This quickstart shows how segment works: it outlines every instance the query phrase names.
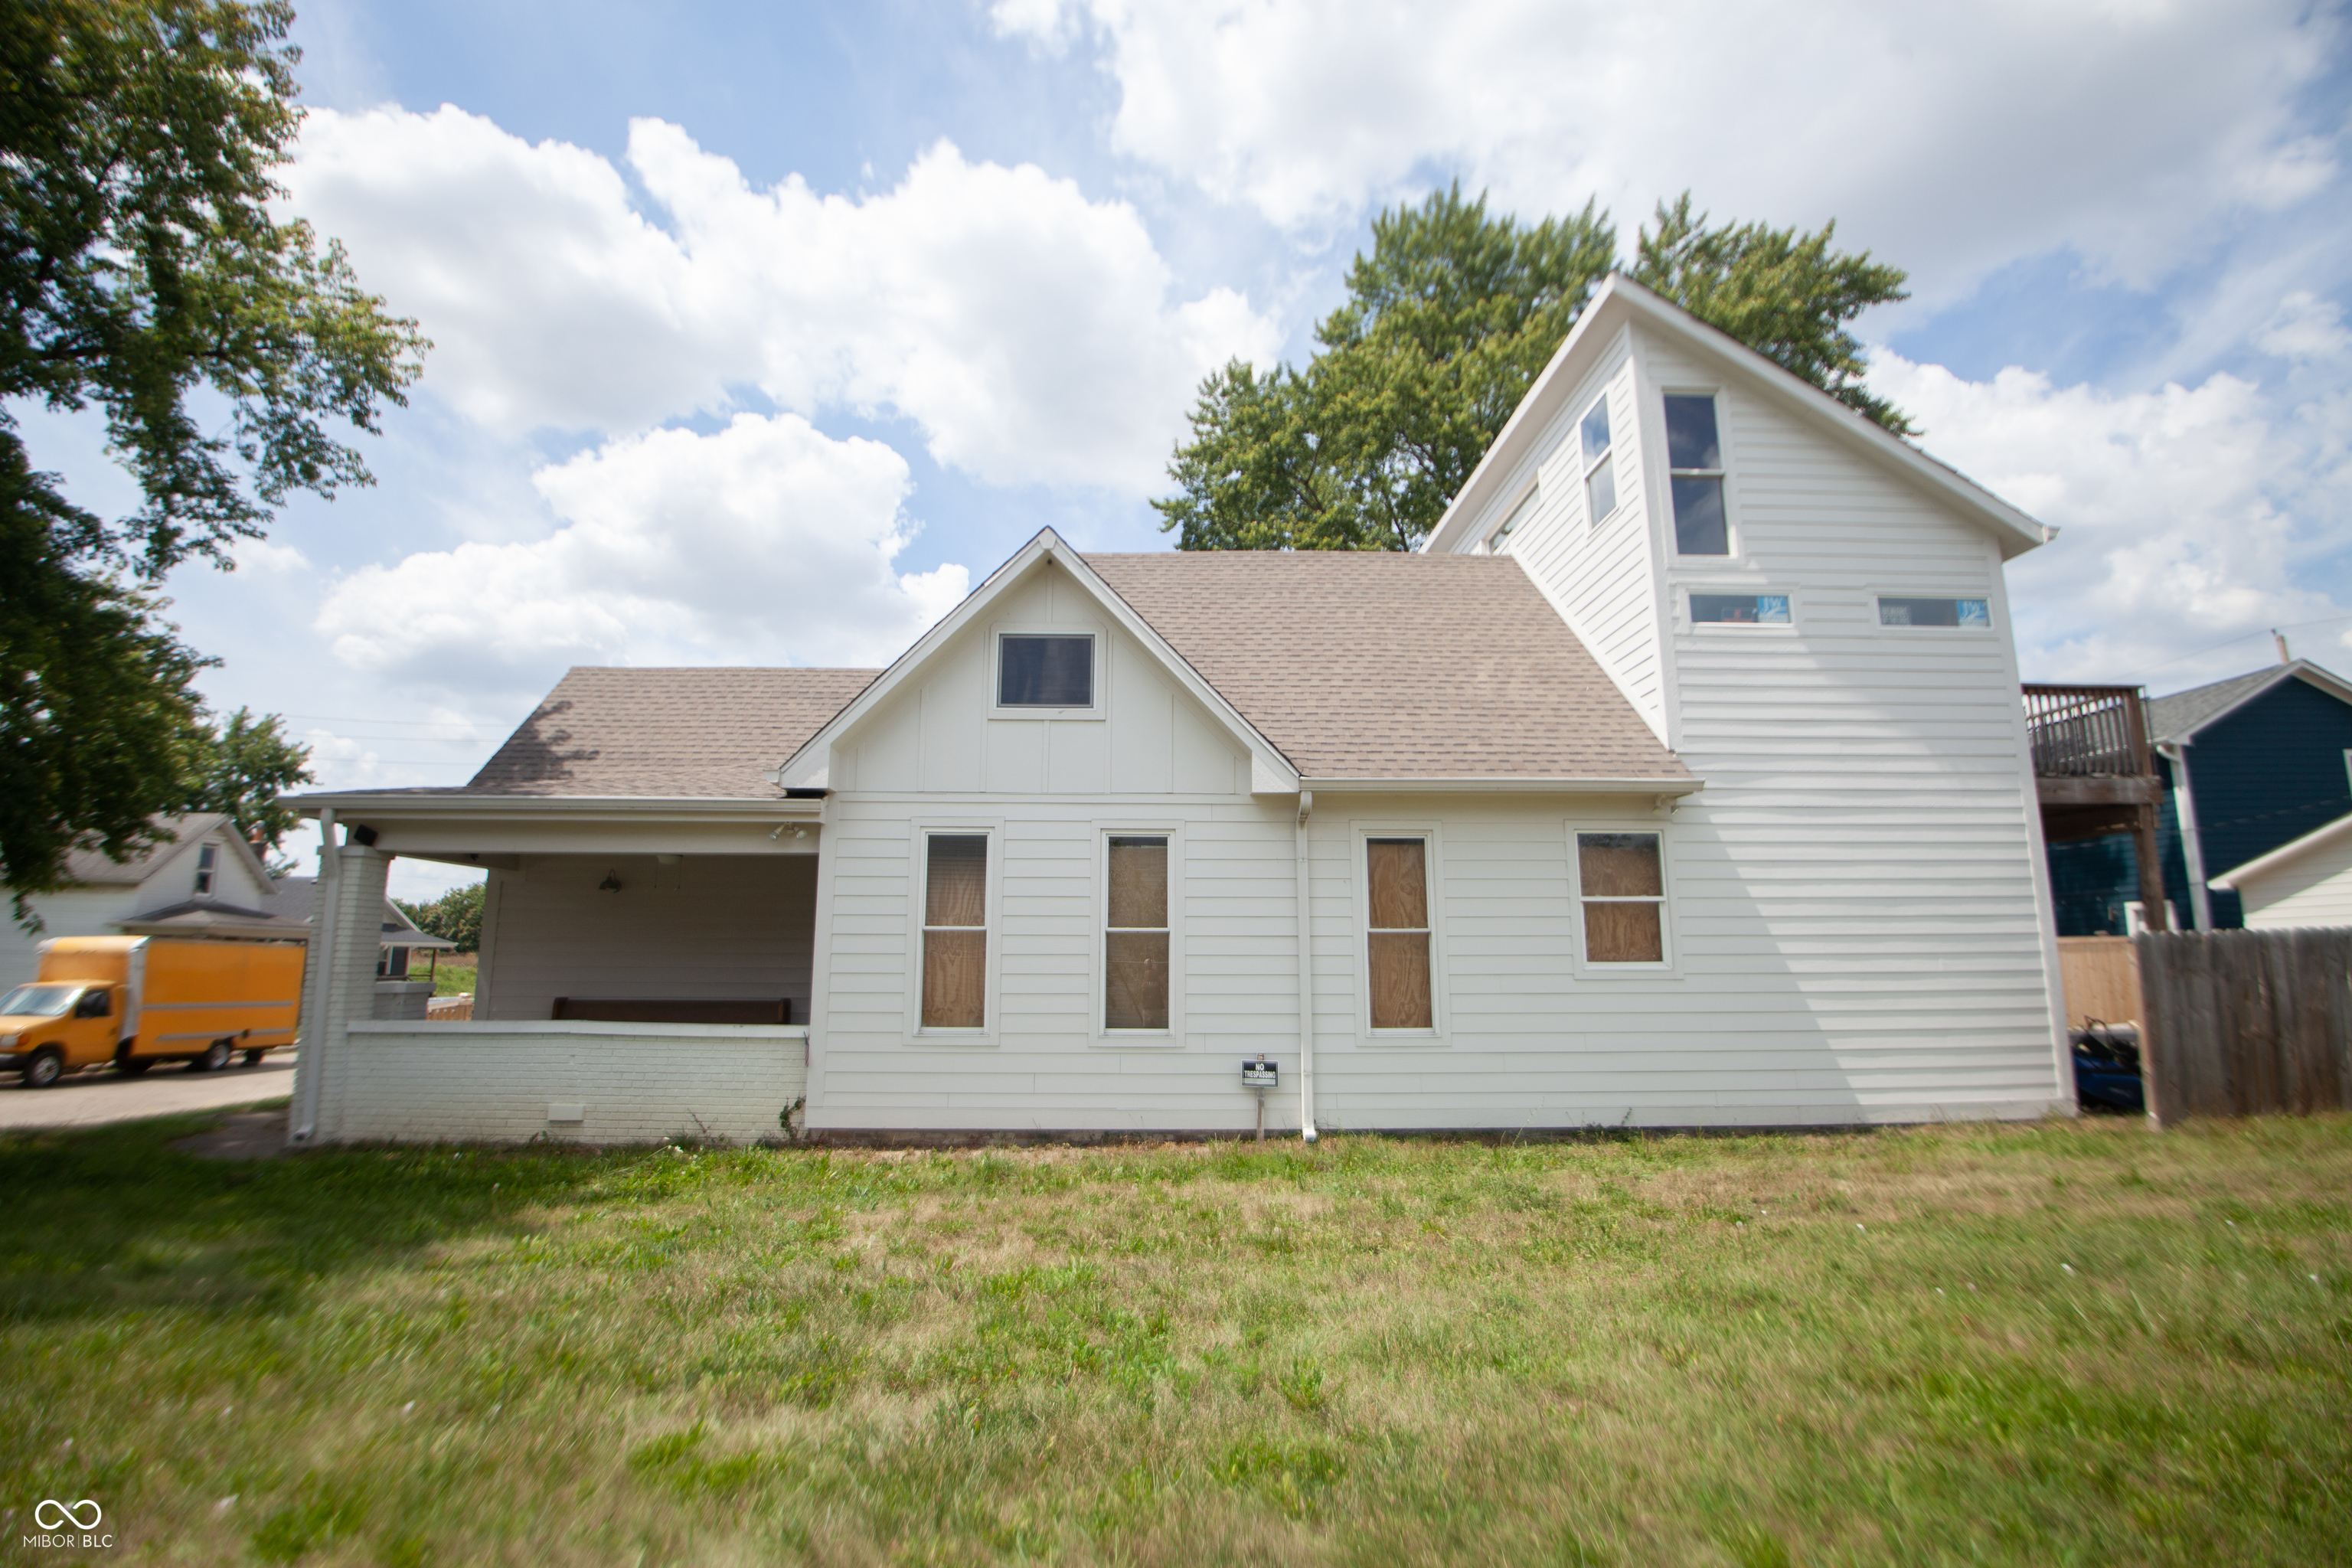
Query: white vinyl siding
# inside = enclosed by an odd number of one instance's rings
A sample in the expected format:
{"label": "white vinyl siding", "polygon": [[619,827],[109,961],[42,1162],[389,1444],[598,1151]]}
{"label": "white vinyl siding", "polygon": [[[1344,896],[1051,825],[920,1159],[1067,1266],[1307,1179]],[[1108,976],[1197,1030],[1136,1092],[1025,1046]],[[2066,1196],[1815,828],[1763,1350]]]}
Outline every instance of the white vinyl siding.
{"label": "white vinyl siding", "polygon": [[2257,878],[2242,879],[2238,886],[2248,930],[2352,926],[2352,833],[2308,850],[2291,862]]}
{"label": "white vinyl siding", "polygon": [[[1654,537],[1639,521],[1647,504],[1630,339],[1621,334],[1538,440],[1534,457],[1507,477],[1498,493],[1516,499],[1540,479],[1535,507],[1512,528],[1508,549],[1640,716],[1663,741],[1668,734],[1661,658],[1661,615],[1653,560]],[[1612,521],[1597,530],[1587,523],[1580,420],[1604,396],[1609,409],[1617,510]],[[1474,538],[1506,515],[1499,510],[1471,531]]]}

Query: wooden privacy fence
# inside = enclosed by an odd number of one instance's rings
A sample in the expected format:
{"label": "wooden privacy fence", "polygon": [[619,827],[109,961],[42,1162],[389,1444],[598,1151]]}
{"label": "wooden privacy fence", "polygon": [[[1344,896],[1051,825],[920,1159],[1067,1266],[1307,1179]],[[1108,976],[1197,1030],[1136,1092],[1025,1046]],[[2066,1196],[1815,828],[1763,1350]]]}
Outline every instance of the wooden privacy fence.
{"label": "wooden privacy fence", "polygon": [[2071,1027],[2082,1027],[2093,1020],[2108,1024],[2138,1023],[2143,1011],[2139,979],[2130,939],[2123,936],[2059,937],[2062,982]]}
{"label": "wooden privacy fence", "polygon": [[2143,933],[2134,940],[2145,1004],[2141,1037],[2149,1113],[2163,1124],[2191,1117],[2352,1110],[2352,929]]}

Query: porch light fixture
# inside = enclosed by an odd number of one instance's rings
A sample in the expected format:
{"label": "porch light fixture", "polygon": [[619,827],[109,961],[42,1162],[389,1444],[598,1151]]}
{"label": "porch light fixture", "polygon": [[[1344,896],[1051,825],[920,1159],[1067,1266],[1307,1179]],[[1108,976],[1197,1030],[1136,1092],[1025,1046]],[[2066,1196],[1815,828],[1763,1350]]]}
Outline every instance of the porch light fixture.
{"label": "porch light fixture", "polygon": [[622,884],[615,873],[609,869],[606,878],[598,884],[598,890],[616,893],[622,889]]}

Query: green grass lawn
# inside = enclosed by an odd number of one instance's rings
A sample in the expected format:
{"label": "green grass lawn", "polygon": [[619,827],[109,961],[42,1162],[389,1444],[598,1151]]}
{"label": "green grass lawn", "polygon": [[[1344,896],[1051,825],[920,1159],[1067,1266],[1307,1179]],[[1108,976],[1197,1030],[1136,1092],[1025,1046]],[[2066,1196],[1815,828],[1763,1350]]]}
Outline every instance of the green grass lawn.
{"label": "green grass lawn", "polygon": [[444,996],[472,993],[475,989],[479,964],[442,962],[436,966],[434,976],[436,996]]}
{"label": "green grass lawn", "polygon": [[9,1206],[0,1224],[0,1447],[14,1530],[39,1498],[100,1500],[119,1561],[646,1564],[672,1563],[2342,1563],[2352,1552],[2352,1121],[2338,1118],[2147,1131],[2136,1122],[1943,1128],[1855,1136],[1637,1139],[1513,1147],[1389,1140],[965,1153],[348,1151],[238,1165],[172,1153],[197,1120],[0,1140]]}

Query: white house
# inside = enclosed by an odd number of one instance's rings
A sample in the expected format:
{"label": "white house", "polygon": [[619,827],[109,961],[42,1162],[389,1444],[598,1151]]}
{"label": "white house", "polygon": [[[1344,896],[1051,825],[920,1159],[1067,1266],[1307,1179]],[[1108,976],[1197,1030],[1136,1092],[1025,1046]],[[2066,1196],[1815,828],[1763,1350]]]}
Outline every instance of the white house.
{"label": "white house", "polygon": [[[220,814],[191,814],[157,819],[166,837],[120,863],[91,848],[68,853],[68,887],[27,899],[42,927],[31,932],[9,920],[0,926],[0,993],[37,977],[40,943],[55,938],[123,934],[183,939],[307,942],[310,938],[313,878],[273,878],[229,816]],[[394,902],[383,900],[379,924],[378,974],[387,982],[404,981],[413,953],[454,949],[455,943],[424,933]]]}
{"label": "white house", "polygon": [[1604,286],[1420,554],[1084,554],[1043,531],[885,671],[574,669],[467,787],[305,796],[328,830],[340,919],[380,900],[387,858],[404,854],[489,868],[474,1024],[371,1024],[357,955],[316,963],[294,1128],[300,1138],[1241,1131],[1260,1113],[1244,1060],[1277,1070],[1267,1120],[1283,1130],[1822,1124],[2042,1114],[2072,1108],[2053,923],[2000,564],[2048,537],[2032,521],[1723,335],[1620,279]]}
{"label": "white house", "polygon": [[11,920],[0,921],[0,992],[32,980],[38,973],[38,944],[56,937],[123,934],[272,935],[278,922],[268,907],[275,889],[267,869],[225,814],[196,814],[158,819],[164,837],[120,863],[93,849],[71,851],[66,863],[69,886],[26,900],[43,924],[39,932],[29,932]]}
{"label": "white house", "polygon": [[2240,894],[2246,928],[2256,930],[2352,926],[2352,815],[2347,815],[2215,878],[2210,886]]}

